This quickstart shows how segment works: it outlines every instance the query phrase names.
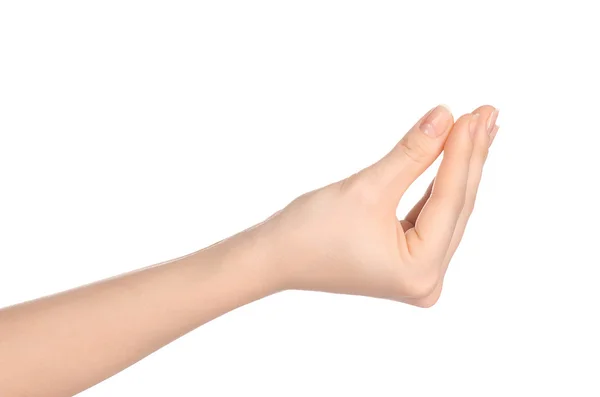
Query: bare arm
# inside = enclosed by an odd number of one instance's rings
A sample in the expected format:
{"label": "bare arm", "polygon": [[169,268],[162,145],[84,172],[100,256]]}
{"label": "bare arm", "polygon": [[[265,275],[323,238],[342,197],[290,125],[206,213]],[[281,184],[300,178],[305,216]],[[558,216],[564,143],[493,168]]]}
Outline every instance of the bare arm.
{"label": "bare arm", "polygon": [[[443,278],[450,260],[458,245],[471,212],[488,149],[497,131],[494,108],[486,106],[453,122],[451,114],[441,106],[427,113],[384,158],[351,177],[301,196],[264,223],[188,256],[55,295],[0,310],[0,396],[70,396],[109,377],[182,335],[230,310],[284,289],[303,289],[386,298],[424,307],[433,305],[440,296]],[[443,151],[445,155],[434,183],[405,219],[398,220],[395,213],[398,202],[408,187]]]}
{"label": "bare arm", "polygon": [[269,263],[266,250],[248,231],[206,249],[182,258],[41,299],[0,310],[0,396],[70,396],[116,373],[191,330],[232,309],[275,292],[278,284],[263,265]]}

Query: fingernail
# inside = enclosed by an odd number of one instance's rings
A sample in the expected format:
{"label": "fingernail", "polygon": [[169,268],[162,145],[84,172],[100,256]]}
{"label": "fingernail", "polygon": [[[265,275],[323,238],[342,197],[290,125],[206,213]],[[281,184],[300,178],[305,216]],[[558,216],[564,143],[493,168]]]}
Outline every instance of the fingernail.
{"label": "fingernail", "polygon": [[491,146],[497,133],[499,129],[499,127],[498,125],[494,125],[490,134],[490,141],[489,145]]}
{"label": "fingernail", "polygon": [[433,138],[436,138],[444,134],[448,129],[450,125],[452,118],[452,114],[449,108],[445,105],[440,105],[430,111],[421,124],[419,128],[427,135]]}
{"label": "fingernail", "polygon": [[487,132],[491,135],[498,117],[499,111],[498,109],[494,109],[494,111],[489,115],[486,128]]}
{"label": "fingernail", "polygon": [[475,138],[474,137],[478,128],[480,114],[477,113],[472,116],[470,121],[469,124],[469,130],[471,138]]}

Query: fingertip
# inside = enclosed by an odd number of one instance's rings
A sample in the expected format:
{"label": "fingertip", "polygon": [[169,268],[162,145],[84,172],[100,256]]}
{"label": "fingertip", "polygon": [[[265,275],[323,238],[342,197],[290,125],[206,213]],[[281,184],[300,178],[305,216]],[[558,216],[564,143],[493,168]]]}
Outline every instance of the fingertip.
{"label": "fingertip", "polygon": [[444,145],[444,156],[448,156],[452,157],[456,156],[463,157],[470,157],[474,149],[476,138],[476,132],[480,125],[480,115],[468,113],[467,114],[461,115],[455,123]]}
{"label": "fingertip", "polygon": [[438,105],[426,114],[419,124],[419,130],[431,138],[439,138],[447,134],[447,132],[451,129],[453,122],[453,116],[451,111],[447,105]]}
{"label": "fingertip", "polygon": [[469,130],[470,136],[472,141],[475,141],[477,134],[477,133],[480,129],[480,124],[481,126],[480,118],[481,120],[480,114],[476,113],[471,116],[471,117],[469,121]]}
{"label": "fingertip", "polygon": [[443,108],[447,114],[447,115],[449,122],[449,126],[446,132],[448,132],[451,128],[454,123],[454,116],[452,110],[449,105],[445,104],[440,104],[439,107]]}
{"label": "fingertip", "polygon": [[489,145],[491,146],[494,141],[495,138],[500,127],[497,125],[496,124],[493,128],[491,133],[490,134],[490,140]]}
{"label": "fingertip", "polygon": [[485,115],[488,115],[496,109],[494,106],[487,104],[479,107],[472,111],[471,114],[475,114],[477,113]]}
{"label": "fingertip", "polygon": [[440,104],[439,106],[443,108],[449,113],[453,120],[453,113],[449,105],[445,104]]}
{"label": "fingertip", "polygon": [[450,134],[450,137],[461,134],[465,131],[469,131],[469,127],[473,118],[478,119],[479,115],[467,113],[460,116],[456,121]]}
{"label": "fingertip", "polygon": [[483,105],[473,111],[472,114],[480,114],[483,120],[485,120],[485,130],[490,137],[492,133],[495,128],[499,113],[499,109],[493,106],[489,105]]}

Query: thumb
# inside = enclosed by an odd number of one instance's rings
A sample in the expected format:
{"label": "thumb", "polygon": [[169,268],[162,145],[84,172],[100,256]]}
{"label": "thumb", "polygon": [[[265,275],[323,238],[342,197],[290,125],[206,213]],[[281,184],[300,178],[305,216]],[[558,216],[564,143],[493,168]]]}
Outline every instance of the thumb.
{"label": "thumb", "polygon": [[443,105],[439,105],[431,110],[420,119],[387,155],[380,160],[363,171],[363,176],[370,179],[370,184],[378,186],[384,191],[380,192],[397,204],[401,197],[408,188],[436,159],[440,155],[449,132],[453,124],[453,117],[449,108]]}

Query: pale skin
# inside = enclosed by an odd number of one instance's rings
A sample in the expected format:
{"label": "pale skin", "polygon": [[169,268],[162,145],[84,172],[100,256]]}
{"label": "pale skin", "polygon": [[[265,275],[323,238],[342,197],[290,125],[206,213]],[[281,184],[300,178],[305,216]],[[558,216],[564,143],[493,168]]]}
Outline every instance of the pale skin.
{"label": "pale skin", "polygon": [[[184,257],[64,292],[0,310],[0,396],[71,396],[111,376],[186,333],[231,310],[280,291],[294,289],[369,296],[394,300],[421,307],[431,307],[439,298],[448,265],[459,244],[472,211],[488,150],[498,130],[496,120],[498,112],[491,106],[483,106],[455,121],[446,107],[438,106],[421,118],[389,153],[380,160],[348,178],[303,195],[262,223],[211,246]],[[405,191],[443,151],[444,156],[434,181],[423,197],[403,220],[397,220],[396,209]]]}

